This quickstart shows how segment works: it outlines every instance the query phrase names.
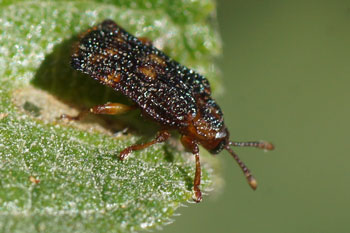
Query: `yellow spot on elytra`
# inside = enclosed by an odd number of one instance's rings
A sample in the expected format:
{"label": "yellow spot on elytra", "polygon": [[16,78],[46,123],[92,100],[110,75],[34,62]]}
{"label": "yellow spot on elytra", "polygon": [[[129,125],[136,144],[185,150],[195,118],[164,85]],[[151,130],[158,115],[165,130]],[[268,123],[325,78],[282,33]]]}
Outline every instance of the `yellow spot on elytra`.
{"label": "yellow spot on elytra", "polygon": [[122,75],[118,74],[114,77],[113,81],[117,83],[120,82],[121,78],[121,76]]}
{"label": "yellow spot on elytra", "polygon": [[110,83],[112,81],[117,83],[120,82],[121,76],[119,73],[115,74],[116,73],[110,74],[107,76],[107,77]]}
{"label": "yellow spot on elytra", "polygon": [[118,54],[118,50],[115,48],[113,49],[106,49],[106,53],[109,55],[113,55],[111,56],[116,55]]}
{"label": "yellow spot on elytra", "polygon": [[109,86],[113,84],[113,81],[110,79],[109,79],[108,75],[107,77],[101,79],[102,83],[104,83],[104,84]]}
{"label": "yellow spot on elytra", "polygon": [[145,66],[143,67],[139,67],[140,72],[144,74],[144,75],[153,79],[155,79],[157,75],[153,67],[149,66]]}
{"label": "yellow spot on elytra", "polygon": [[154,54],[150,54],[149,57],[150,60],[162,66],[165,66],[166,64],[163,58],[160,57]]}

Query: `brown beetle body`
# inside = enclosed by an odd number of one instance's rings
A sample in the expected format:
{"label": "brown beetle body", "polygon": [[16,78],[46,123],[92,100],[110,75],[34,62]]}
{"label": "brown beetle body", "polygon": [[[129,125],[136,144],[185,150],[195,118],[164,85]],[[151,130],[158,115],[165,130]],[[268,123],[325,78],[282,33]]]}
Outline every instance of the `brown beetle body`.
{"label": "brown beetle body", "polygon": [[[199,187],[201,174],[199,158],[199,144],[215,155],[224,149],[229,151],[239,164],[246,176],[251,186],[255,189],[257,184],[249,171],[229,146],[249,146],[270,149],[274,148],[271,144],[263,142],[235,143],[229,141],[229,133],[224,123],[222,111],[212,98],[209,82],[201,75],[173,60],[145,40],[136,38],[110,20],[107,20],[84,33],[72,57],[72,67],[89,75],[103,84],[109,86],[130,98],[145,116],[159,123],[162,129],[154,140],[148,143],[128,147],[120,153],[120,158],[125,159],[130,152],[148,147],[153,144],[163,142],[170,137],[169,130],[177,130],[182,134],[181,143],[196,156],[196,172],[194,181],[195,201],[199,202],[202,198]],[[122,113],[133,108],[121,104],[113,103],[98,106],[90,109],[90,112],[97,114],[117,114]],[[70,119],[79,119],[82,115],[76,117],[64,116]]]}

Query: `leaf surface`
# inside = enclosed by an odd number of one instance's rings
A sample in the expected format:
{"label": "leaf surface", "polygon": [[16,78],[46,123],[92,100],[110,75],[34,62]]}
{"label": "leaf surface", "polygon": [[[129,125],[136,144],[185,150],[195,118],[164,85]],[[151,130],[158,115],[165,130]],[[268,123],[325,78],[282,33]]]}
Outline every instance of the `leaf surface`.
{"label": "leaf surface", "polygon": [[[129,232],[161,226],[169,222],[175,211],[183,202],[191,200],[194,171],[193,158],[179,149],[177,141],[153,146],[145,150],[133,153],[127,161],[121,162],[115,156],[124,148],[135,143],[150,140],[157,126],[139,117],[139,111],[118,117],[89,117],[81,122],[68,123],[57,119],[62,113],[75,114],[83,108],[109,101],[128,102],[128,100],[84,75],[71,69],[69,63],[71,49],[79,33],[107,18],[112,19],[135,35],[150,38],[154,44],[176,59],[206,75],[217,90],[217,71],[212,59],[220,52],[220,41],[214,29],[208,22],[215,19],[210,15],[214,7],[213,1],[163,1],[159,0],[137,1],[126,0],[118,1],[16,1],[6,0],[0,2],[0,176],[0,228],[2,232]],[[202,174],[202,189],[210,188],[212,173],[207,165]],[[121,132],[126,127],[130,129],[126,134]]]}

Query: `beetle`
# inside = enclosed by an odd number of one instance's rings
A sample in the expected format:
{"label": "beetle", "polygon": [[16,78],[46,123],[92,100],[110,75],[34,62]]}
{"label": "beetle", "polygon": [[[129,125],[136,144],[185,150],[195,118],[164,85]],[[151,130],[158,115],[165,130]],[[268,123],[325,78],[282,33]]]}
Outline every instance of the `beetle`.
{"label": "beetle", "polygon": [[[201,178],[201,168],[199,154],[199,144],[211,153],[216,154],[225,149],[232,155],[242,170],[251,188],[256,189],[258,184],[250,171],[231,148],[231,146],[244,147],[253,147],[270,150],[275,147],[270,143],[262,141],[242,142],[234,142],[229,140],[229,132],[224,123],[223,114],[220,108],[211,96],[211,90],[208,80],[201,75],[177,62],[152,45],[150,41],[144,38],[137,38],[126,31],[111,20],[106,20],[88,30],[80,36],[80,41],[74,49],[71,62],[72,68],[87,74],[101,83],[110,87],[131,99],[135,105],[129,106],[118,103],[109,103],[92,107],[89,111],[94,114],[121,114],[136,108],[141,110],[142,115],[153,120],[159,124],[161,129],[153,140],[149,142],[130,146],[120,152],[120,159],[124,161],[132,151],[144,149],[154,144],[164,142],[171,136],[170,131],[177,130],[181,136],[181,141],[185,148],[195,155],[195,174],[193,188],[195,201],[199,202],[203,199],[200,188]],[[82,112],[76,116],[62,115],[63,119],[78,120],[87,112]]]}

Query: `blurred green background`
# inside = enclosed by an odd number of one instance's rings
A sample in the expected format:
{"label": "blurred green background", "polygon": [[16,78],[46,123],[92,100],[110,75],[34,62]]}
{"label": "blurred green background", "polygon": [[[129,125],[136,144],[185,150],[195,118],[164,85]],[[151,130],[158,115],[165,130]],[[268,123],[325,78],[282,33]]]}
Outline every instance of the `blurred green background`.
{"label": "blurred green background", "polygon": [[348,141],[350,128],[350,108],[349,104],[350,72],[350,1],[236,1],[220,0],[218,4],[219,25],[224,45],[224,57],[219,61],[223,72],[225,93],[217,99],[223,110],[233,140],[265,139],[275,143],[276,150],[268,153],[248,148],[236,149],[241,158],[252,171],[259,183],[258,191],[252,192],[237,165],[225,151],[218,156],[222,163],[225,185],[222,190],[205,197],[203,203],[178,210],[181,216],[175,218],[175,223],[166,227],[163,232],[169,233],[188,232],[192,233],[218,232],[261,233],[265,232],[308,233],[350,232],[350,184],[349,180],[350,148]]}

